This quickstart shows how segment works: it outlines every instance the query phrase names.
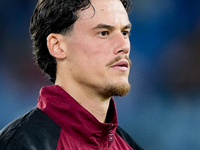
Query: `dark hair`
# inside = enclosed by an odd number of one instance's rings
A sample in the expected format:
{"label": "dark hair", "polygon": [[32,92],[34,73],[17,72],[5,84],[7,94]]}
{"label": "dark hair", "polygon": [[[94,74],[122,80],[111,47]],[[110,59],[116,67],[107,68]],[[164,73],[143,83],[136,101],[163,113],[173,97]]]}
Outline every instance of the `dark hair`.
{"label": "dark hair", "polygon": [[[37,63],[43,72],[49,75],[50,81],[55,82],[56,78],[56,72],[57,68],[56,59],[48,52],[46,37],[51,33],[59,33],[64,35],[67,31],[71,31],[73,29],[73,25],[78,18],[78,10],[85,9],[86,9],[91,6],[91,4],[90,0],[40,0],[37,4],[32,17],[31,20],[30,27],[30,31],[31,37],[33,40],[33,46],[34,48],[33,53],[36,55],[36,59]],[[121,0],[121,1],[127,12],[128,13],[131,11],[132,7],[131,0]],[[94,10],[95,12],[95,7]]]}

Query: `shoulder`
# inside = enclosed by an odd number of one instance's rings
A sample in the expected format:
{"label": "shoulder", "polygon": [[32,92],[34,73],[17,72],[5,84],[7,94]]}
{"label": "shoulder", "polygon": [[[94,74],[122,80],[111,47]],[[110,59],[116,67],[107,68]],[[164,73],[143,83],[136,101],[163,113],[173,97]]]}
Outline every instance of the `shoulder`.
{"label": "shoulder", "polygon": [[118,135],[122,137],[134,150],[145,150],[137,144],[128,133],[123,130],[120,126],[118,126],[116,131]]}
{"label": "shoulder", "polygon": [[30,149],[30,145],[34,149],[41,149],[45,150],[45,148],[50,146],[52,147],[56,147],[53,149],[56,149],[57,142],[59,138],[60,132],[60,127],[54,122],[42,111],[37,108],[35,108],[30,111],[24,115],[10,123],[4,128],[0,131],[0,147],[4,149],[12,150],[14,148],[15,150],[18,149]]}

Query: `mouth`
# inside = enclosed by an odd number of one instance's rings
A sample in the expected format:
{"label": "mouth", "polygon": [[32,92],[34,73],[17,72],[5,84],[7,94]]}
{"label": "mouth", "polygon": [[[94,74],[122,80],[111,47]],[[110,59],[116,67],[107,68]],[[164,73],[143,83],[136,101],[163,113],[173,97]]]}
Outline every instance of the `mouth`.
{"label": "mouth", "polygon": [[112,65],[111,68],[118,70],[126,71],[129,67],[129,62],[126,60],[122,60]]}

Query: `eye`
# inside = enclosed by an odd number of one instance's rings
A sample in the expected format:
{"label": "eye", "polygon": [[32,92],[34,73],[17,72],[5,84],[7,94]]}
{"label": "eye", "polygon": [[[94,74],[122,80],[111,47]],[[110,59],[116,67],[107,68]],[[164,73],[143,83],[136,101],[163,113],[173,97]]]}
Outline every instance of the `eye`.
{"label": "eye", "polygon": [[108,36],[109,35],[109,31],[104,31],[97,33],[102,37]]}
{"label": "eye", "polygon": [[122,31],[122,35],[125,37],[129,37],[130,35],[130,31]]}

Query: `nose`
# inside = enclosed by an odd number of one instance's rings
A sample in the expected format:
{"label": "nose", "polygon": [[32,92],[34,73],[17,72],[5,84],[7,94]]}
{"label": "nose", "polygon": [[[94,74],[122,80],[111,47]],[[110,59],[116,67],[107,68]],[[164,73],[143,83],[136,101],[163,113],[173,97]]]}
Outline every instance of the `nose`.
{"label": "nose", "polygon": [[124,36],[121,32],[120,34],[116,35],[116,39],[115,40],[116,46],[114,52],[116,54],[122,53],[127,54],[130,52],[130,41],[128,36]]}

